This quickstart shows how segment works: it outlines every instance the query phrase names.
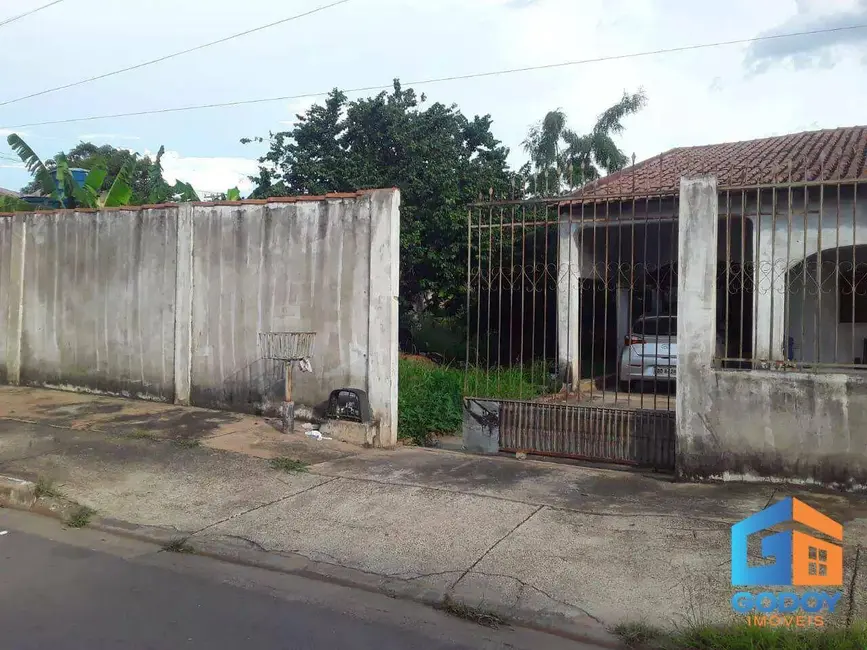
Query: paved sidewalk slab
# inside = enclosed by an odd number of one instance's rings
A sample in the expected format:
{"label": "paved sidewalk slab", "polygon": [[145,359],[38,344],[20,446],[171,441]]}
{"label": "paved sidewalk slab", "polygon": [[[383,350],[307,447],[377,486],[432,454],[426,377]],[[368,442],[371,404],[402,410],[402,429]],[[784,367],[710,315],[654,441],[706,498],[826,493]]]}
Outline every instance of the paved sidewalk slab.
{"label": "paved sidewalk slab", "polygon": [[250,539],[270,551],[299,553],[309,558],[386,576],[409,579],[436,573],[464,571],[537,509],[533,506],[465,495],[453,495],[431,490],[344,479],[333,479],[329,483],[248,514],[240,516],[209,529],[208,534],[228,534]]}

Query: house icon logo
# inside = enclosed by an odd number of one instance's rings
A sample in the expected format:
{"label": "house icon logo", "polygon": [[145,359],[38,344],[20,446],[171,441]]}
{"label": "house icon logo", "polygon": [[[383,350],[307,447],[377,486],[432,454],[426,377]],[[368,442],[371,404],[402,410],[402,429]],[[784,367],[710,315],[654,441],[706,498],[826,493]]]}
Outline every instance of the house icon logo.
{"label": "house icon logo", "polygon": [[842,525],[797,499],[789,497],[731,526],[731,558],[732,586],[839,586],[843,584],[843,547],[802,532],[793,530],[771,534],[761,539],[761,556],[773,562],[751,567],[748,561],[748,540],[751,535],[785,522],[795,522],[842,543],[843,535]]}

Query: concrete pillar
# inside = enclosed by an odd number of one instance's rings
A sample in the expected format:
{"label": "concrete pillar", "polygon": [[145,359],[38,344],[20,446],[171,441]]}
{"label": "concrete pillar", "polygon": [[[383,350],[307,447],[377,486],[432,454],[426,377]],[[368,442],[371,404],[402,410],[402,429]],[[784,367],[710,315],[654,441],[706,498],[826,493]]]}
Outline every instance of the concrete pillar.
{"label": "concrete pillar", "polygon": [[397,189],[375,191],[371,193],[370,268],[369,288],[368,395],[374,418],[380,421],[379,446],[392,448],[397,442],[398,367],[399,230],[400,226],[399,208],[400,194]]}
{"label": "concrete pillar", "polygon": [[192,310],[193,288],[193,220],[192,215],[194,207],[189,203],[181,203],[177,209],[176,269],[174,347],[174,370],[175,404],[190,405],[192,353]]}
{"label": "concrete pillar", "polygon": [[12,385],[20,384],[21,368],[21,352],[23,328],[24,270],[26,251],[27,216],[19,214],[12,217],[9,269],[8,279],[3,277],[0,281],[8,281],[7,299],[5,321],[7,382]]}
{"label": "concrete pillar", "polygon": [[559,224],[558,243],[557,317],[558,321],[558,367],[564,382],[569,386],[570,390],[577,390],[580,379],[580,360],[581,356],[580,339],[580,309],[582,272],[581,247],[579,243],[580,224],[564,221]]}
{"label": "concrete pillar", "polygon": [[754,257],[755,261],[754,276],[754,334],[755,348],[752,355],[754,359],[766,361],[786,359],[788,347],[785,332],[785,301],[787,297],[786,283],[787,277],[785,265],[786,255],[784,242],[774,240],[774,233],[770,227],[765,228],[754,222]]}
{"label": "concrete pillar", "polygon": [[617,331],[618,351],[623,343],[625,337],[629,332],[632,323],[630,321],[631,317],[630,288],[618,285],[616,291],[616,323]]}
{"label": "concrete pillar", "polygon": [[690,476],[695,466],[700,465],[702,450],[707,448],[705,442],[710,435],[706,423],[706,414],[714,412],[708,385],[714,380],[713,362],[715,346],[716,281],[718,225],[718,198],[716,178],[708,176],[681,180],[680,192],[678,249],[679,253],[678,294],[678,362],[678,374],[676,404],[677,468],[679,476]]}

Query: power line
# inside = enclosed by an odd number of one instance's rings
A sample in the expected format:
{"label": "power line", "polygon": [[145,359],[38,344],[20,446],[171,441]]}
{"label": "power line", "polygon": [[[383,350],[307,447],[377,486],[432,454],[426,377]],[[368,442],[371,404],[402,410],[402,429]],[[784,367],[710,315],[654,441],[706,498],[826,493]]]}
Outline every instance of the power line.
{"label": "power line", "polygon": [[[867,28],[867,23],[855,25],[764,36],[662,49],[548,64],[427,79],[404,82],[405,86],[414,86],[495,76],[575,66],[610,61],[646,57],[672,53],[751,43],[770,40],[854,30]],[[55,120],[0,127],[4,129],[14,129],[130,117],[181,112],[204,109],[230,107],[327,96],[330,91],[315,92],[293,95],[187,106]],[[388,90],[392,84],[359,87],[342,90],[346,93],[366,92]]]}
{"label": "power line", "polygon": [[329,4],[286,18],[257,27],[210,42],[131,66],[63,85],[47,89],[16,98],[0,102],[0,106],[5,106],[25,100],[78,86],[148,66],[200,50],[235,39],[304,17],[344,4],[351,0],[339,0]]}
{"label": "power line", "polygon": [[64,1],[65,0],[54,0],[54,1],[42,6],[36,8],[18,15],[11,17],[0,22],[0,28],[6,25],[50,7]]}

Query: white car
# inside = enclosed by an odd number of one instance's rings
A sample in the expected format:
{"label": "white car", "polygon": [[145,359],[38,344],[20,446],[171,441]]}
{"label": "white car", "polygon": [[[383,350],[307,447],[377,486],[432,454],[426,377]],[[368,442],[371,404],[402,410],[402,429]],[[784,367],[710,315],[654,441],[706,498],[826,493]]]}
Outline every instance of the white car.
{"label": "white car", "polygon": [[[624,392],[629,391],[634,383],[646,381],[675,382],[677,374],[677,319],[675,315],[645,315],[635,322],[630,332],[625,338],[624,345],[620,360],[619,377],[621,388]],[[724,346],[721,339],[718,335],[717,340],[717,356],[722,358]]]}

